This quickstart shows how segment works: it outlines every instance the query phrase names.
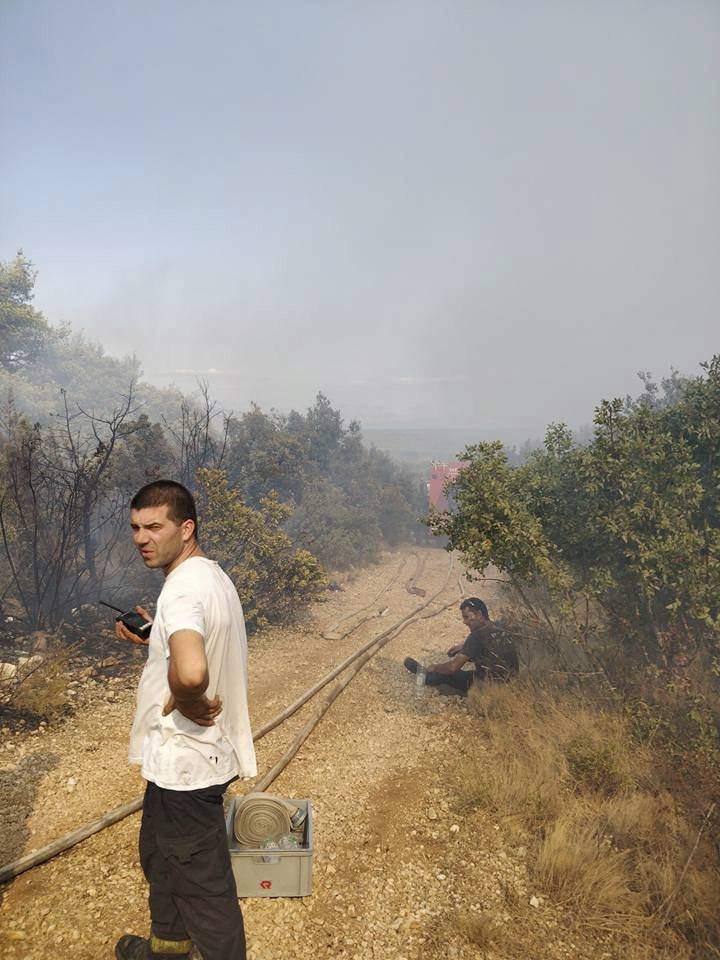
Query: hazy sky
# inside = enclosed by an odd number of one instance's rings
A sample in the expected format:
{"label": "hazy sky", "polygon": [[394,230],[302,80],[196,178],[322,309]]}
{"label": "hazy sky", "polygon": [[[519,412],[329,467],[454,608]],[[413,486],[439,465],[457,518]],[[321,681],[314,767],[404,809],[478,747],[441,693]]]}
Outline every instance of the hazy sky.
{"label": "hazy sky", "polygon": [[149,381],[191,387],[194,373],[210,374],[212,391],[227,406],[306,407],[318,389],[367,426],[467,426],[538,433],[550,419],[585,424],[599,398],[636,391],[638,370],[693,372],[720,347],[718,308],[720,285],[720,2],[576,0],[279,2],[0,0],[0,260],[10,259],[21,246],[40,270],[36,302],[51,322],[69,321],[114,353],[137,352]]}

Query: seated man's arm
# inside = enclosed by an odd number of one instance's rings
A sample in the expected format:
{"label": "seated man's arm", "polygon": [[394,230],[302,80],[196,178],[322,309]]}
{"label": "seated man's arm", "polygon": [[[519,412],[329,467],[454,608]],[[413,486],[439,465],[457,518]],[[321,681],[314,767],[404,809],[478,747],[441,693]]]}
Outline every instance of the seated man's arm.
{"label": "seated man's arm", "polygon": [[427,673],[434,672],[449,675],[457,673],[470,658],[461,653],[456,653],[452,658],[444,662],[428,666]]}
{"label": "seated man's arm", "polygon": [[186,717],[203,726],[214,725],[214,718],[220,713],[222,705],[218,696],[209,701],[205,694],[209,681],[208,666],[202,634],[190,629],[181,629],[172,634],[169,640],[168,682],[172,696],[163,711],[165,715],[176,709]]}

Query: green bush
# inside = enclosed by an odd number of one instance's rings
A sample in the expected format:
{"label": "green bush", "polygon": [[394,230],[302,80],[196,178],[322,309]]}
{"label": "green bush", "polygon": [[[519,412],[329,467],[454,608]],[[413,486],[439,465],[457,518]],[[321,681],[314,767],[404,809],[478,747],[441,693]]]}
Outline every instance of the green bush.
{"label": "green bush", "polygon": [[289,621],[322,592],[327,581],[320,562],[307,551],[295,548],[282,527],[291,510],[274,496],[263,498],[257,511],[245,505],[236,489],[231,488],[224,473],[216,469],[200,469],[198,473],[196,494],[198,507],[200,542],[211,557],[219,562],[234,582],[243,605],[247,627],[251,631],[267,624]]}
{"label": "green bush", "polygon": [[288,531],[296,542],[304,544],[330,569],[341,570],[366,564],[377,559],[382,540],[381,532],[375,515],[368,509],[353,506],[342,491],[326,480],[319,480],[306,491],[301,503],[294,513],[288,525]]}
{"label": "green bush", "polygon": [[627,674],[627,656],[668,669],[694,658],[702,648],[710,663],[720,655],[720,355],[704,366],[705,374],[682,382],[676,378],[667,384],[665,398],[646,380],[646,391],[637,401],[605,400],[596,408],[594,437],[584,447],[574,443],[568,427],[555,425],[548,429],[544,449],[533,452],[523,466],[511,467],[499,443],[482,443],[467,448],[463,458],[469,466],[457,477],[454,512],[432,516],[428,522],[436,533],[448,536],[450,547],[460,550],[468,566],[479,571],[493,563],[528,601],[528,587],[552,598],[546,613],[573,623],[578,641],[586,641],[599,620],[616,647],[620,636],[623,656],[614,663],[620,675]]}

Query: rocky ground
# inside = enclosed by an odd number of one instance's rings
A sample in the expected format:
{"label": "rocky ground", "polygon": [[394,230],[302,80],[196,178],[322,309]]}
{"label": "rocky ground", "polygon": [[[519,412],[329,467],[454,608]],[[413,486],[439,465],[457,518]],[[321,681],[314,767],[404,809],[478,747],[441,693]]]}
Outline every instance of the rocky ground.
{"label": "rocky ground", "polygon": [[[427,661],[465,635],[456,608],[410,626],[371,661],[335,703],[271,790],[285,796],[312,799],[315,831],[312,896],[302,899],[246,899],[243,905],[251,960],[419,958],[585,958],[597,960],[617,954],[571,927],[571,920],[528,882],[523,845],[466,800],[467,759],[478,756],[481,719],[469,701],[428,691],[420,698],[401,660],[410,654]],[[0,861],[9,862],[142,793],[140,777],[126,762],[126,748],[140,662],[114,678],[89,669],[72,684],[73,715],[33,730],[4,728],[0,762],[0,797],[4,814],[0,836]],[[9,958],[87,960],[112,956],[113,943],[124,932],[147,932],[146,890],[136,851],[139,815],[133,815],[0,889],[0,955]],[[366,639],[416,607],[420,600],[405,589],[415,563],[412,557],[377,606],[390,608],[382,620],[371,620],[343,641],[322,640],[322,629],[373,600],[392,579],[404,555],[394,554],[356,577],[341,577],[343,591],[330,594],[298,628],[269,630],[251,640],[251,717],[259,727]],[[256,745],[261,774],[276,761],[313,710],[312,703]],[[426,550],[418,585],[432,593],[444,582],[449,557],[440,550]],[[491,583],[473,587],[488,600],[492,612],[499,602]],[[444,590],[443,601],[461,595],[456,576]],[[245,793],[252,784],[234,784],[234,792]]]}

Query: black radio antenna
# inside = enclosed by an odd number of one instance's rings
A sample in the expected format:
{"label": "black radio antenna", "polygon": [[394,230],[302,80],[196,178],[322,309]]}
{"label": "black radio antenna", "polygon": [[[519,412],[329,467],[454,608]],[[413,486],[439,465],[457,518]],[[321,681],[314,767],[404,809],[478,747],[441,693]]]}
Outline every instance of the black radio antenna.
{"label": "black radio antenna", "polygon": [[113,610],[122,614],[124,612],[122,609],[115,606],[102,600],[98,600],[97,603],[105,606]]}

